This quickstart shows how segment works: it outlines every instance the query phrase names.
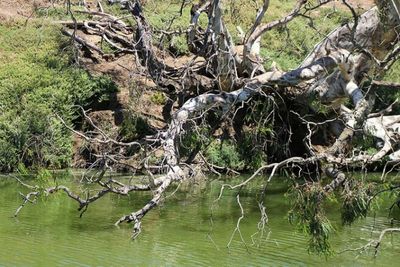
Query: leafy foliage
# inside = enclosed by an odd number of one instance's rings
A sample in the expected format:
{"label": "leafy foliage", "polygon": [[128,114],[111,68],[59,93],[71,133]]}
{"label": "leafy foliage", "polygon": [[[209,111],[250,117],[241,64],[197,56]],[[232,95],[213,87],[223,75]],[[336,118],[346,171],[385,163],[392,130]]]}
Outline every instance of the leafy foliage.
{"label": "leafy foliage", "polygon": [[167,99],[167,97],[163,94],[165,93],[160,92],[156,92],[152,94],[150,100],[155,104],[160,105],[164,105],[166,103]]}
{"label": "leafy foliage", "polygon": [[370,193],[372,189],[370,185],[363,185],[362,181],[358,181],[354,179],[348,179],[345,184],[344,189],[342,193],[342,220],[343,224],[349,225],[354,222],[357,218],[366,217],[369,207],[369,203]]}
{"label": "leafy foliage", "polygon": [[292,203],[292,208],[289,213],[289,221],[292,223],[297,224],[300,229],[305,233],[310,236],[308,249],[310,253],[324,254],[328,255],[332,253],[329,241],[329,234],[333,231],[333,227],[324,213],[322,205],[323,195],[324,194],[323,189],[319,183],[305,183],[307,184],[294,186],[289,193],[290,199]]}
{"label": "leafy foliage", "polygon": [[213,141],[207,149],[206,152],[207,159],[212,163],[219,166],[224,167],[235,169],[242,169],[244,166],[244,160],[240,156],[235,144],[230,140],[220,140],[218,139]]}
{"label": "leafy foliage", "polygon": [[132,113],[127,113],[122,123],[120,130],[120,135],[123,136],[123,140],[126,141],[131,141],[135,140],[140,139],[152,133],[150,126],[148,124],[146,119],[142,117]]}
{"label": "leafy foliage", "polygon": [[73,105],[81,105],[87,107],[95,102],[107,101],[110,94],[118,89],[108,77],[93,77],[84,70],[72,64],[73,55],[69,40],[62,37],[57,27],[33,23],[28,26],[15,25],[11,26],[0,25],[0,59],[3,63],[0,67],[0,93],[2,97],[0,101],[0,171],[12,171],[19,161],[28,166],[47,166],[53,168],[67,167],[70,161],[72,150],[71,134],[61,124],[54,114],[60,114],[69,124],[75,118]]}
{"label": "leafy foliage", "polygon": [[246,169],[255,170],[259,168],[265,163],[266,159],[265,153],[264,153],[262,145],[258,144],[258,140],[256,135],[254,135],[249,132],[245,134],[242,141],[237,143],[238,148],[237,149]]}

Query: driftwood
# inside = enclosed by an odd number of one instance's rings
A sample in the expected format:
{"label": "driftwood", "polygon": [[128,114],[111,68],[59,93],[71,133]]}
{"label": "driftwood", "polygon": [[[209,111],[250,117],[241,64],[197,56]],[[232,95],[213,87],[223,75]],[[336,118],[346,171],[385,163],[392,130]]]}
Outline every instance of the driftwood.
{"label": "driftwood", "polygon": [[[173,184],[188,180],[196,174],[194,168],[180,161],[179,145],[181,138],[185,133],[185,126],[210,110],[217,110],[226,115],[235,106],[247,102],[257,95],[268,95],[274,92],[284,95],[289,91],[293,101],[301,105],[306,105],[313,96],[321,103],[328,105],[337,115],[336,119],[326,123],[310,122],[298,115],[310,133],[307,140],[309,155],[302,157],[293,157],[261,167],[255,174],[259,173],[263,170],[272,170],[271,179],[278,170],[295,164],[299,166],[307,164],[324,165],[325,173],[331,181],[323,188],[326,194],[338,190],[347,178],[340,168],[347,165],[369,164],[379,161],[387,155],[393,160],[400,161],[400,152],[393,149],[399,142],[400,116],[387,116],[388,110],[372,114],[374,103],[374,92],[377,87],[384,86],[395,89],[400,87],[396,84],[386,84],[379,80],[398,57],[399,52],[397,28],[400,18],[398,12],[399,0],[376,0],[377,6],[359,16],[355,12],[353,8],[344,1],[354,15],[354,21],[339,27],[328,35],[310,53],[299,67],[291,71],[267,70],[261,65],[259,50],[261,38],[265,32],[288,23],[293,19],[332,1],[320,1],[314,6],[304,0],[299,0],[291,12],[282,19],[265,24],[261,22],[269,7],[269,1],[264,1],[244,42],[242,56],[235,52],[235,46],[224,23],[220,0],[213,1],[202,1],[192,8],[190,23],[187,30],[181,32],[186,33],[190,51],[197,56],[205,57],[204,64],[195,67],[188,62],[187,67],[175,68],[167,65],[159,58],[153,43],[153,33],[139,1],[120,1],[130,12],[136,23],[135,30],[129,27],[121,20],[101,11],[94,13],[100,19],[73,23],[67,21],[57,22],[69,27],[76,27],[89,33],[101,36],[114,47],[123,52],[135,54],[147,73],[159,87],[182,93],[195,91],[199,93],[180,105],[179,109],[173,114],[167,128],[153,137],[149,137],[144,141],[156,143],[164,151],[164,159],[159,169],[165,171],[156,179],[149,168],[149,182],[145,184],[125,185],[112,179],[99,178],[94,181],[103,188],[97,194],[85,199],[74,194],[67,187],[59,186],[31,193],[24,197],[24,205],[40,194],[51,194],[61,190],[79,203],[79,210],[83,209],[106,193],[125,195],[133,191],[152,191],[152,198],[143,208],[120,218],[116,223],[134,222],[134,238],[140,231],[142,217],[161,202],[163,193]],[[365,154],[351,155],[351,142],[356,131],[366,135],[371,135],[384,142],[379,152],[372,156]],[[338,135],[335,141],[322,151],[315,149],[311,139],[313,133],[311,127],[325,125],[333,126]],[[80,37],[63,30],[79,43],[101,56],[105,54],[99,48]],[[207,13],[209,25],[206,29],[200,29],[197,24],[201,13]],[[118,143],[103,134],[100,143]],[[343,107],[344,99],[350,99],[354,108]],[[225,186],[231,189],[243,186],[253,177],[236,186]],[[94,139],[80,132],[81,137],[92,141]],[[366,81],[370,84],[367,91],[364,85]],[[165,30],[163,34],[173,34]],[[338,127],[337,120],[342,122]]]}

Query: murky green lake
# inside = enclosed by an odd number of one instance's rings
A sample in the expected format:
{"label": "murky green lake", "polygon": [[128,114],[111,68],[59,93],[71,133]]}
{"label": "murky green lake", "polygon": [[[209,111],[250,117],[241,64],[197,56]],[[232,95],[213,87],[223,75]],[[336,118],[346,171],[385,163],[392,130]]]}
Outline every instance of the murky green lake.
{"label": "murky green lake", "polygon": [[[337,253],[330,258],[307,254],[307,238],[287,221],[288,202],[284,195],[287,185],[283,178],[275,178],[270,187],[265,201],[269,218],[269,223],[262,238],[256,233],[260,215],[254,196],[261,188],[261,182],[252,185],[250,189],[242,190],[241,198],[246,217],[241,221],[241,232],[247,244],[242,243],[237,234],[229,249],[227,245],[241,212],[237,204],[235,192],[226,192],[217,204],[213,204],[219,192],[222,181],[216,181],[200,186],[183,187],[167,199],[163,205],[146,216],[142,223],[143,231],[137,240],[130,240],[131,225],[123,225],[120,229],[112,225],[121,216],[141,207],[149,197],[146,193],[134,194],[128,199],[110,195],[91,205],[83,218],[79,218],[76,203],[61,194],[25,207],[18,218],[11,217],[22,200],[18,193],[27,191],[11,179],[0,178],[0,266],[314,266],[322,264],[326,266],[395,266],[400,252],[400,234],[387,236],[378,257],[374,257],[372,252],[360,255],[354,252],[338,253],[349,248],[355,248],[365,244],[372,238],[376,238],[380,230],[391,226],[385,210],[358,221],[350,227],[341,226],[338,206],[331,204],[328,208],[328,212],[336,231],[332,237],[332,246]],[[73,187],[78,185],[72,176],[62,182]],[[389,206],[389,199],[379,203],[383,207]],[[394,222],[394,226],[400,227],[400,222]]]}

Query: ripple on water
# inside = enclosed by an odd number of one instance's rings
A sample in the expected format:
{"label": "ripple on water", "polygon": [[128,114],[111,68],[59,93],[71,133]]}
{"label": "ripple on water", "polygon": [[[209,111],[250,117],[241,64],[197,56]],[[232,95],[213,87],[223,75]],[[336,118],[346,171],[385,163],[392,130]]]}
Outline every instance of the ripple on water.
{"label": "ripple on water", "polygon": [[[260,213],[249,199],[243,198],[243,204],[246,208],[246,215],[240,227],[248,245],[248,251],[236,235],[229,251],[226,246],[237,222],[238,212],[235,196],[225,195],[213,213],[213,226],[210,222],[210,207],[215,196],[206,191],[207,198],[180,200],[167,201],[165,206],[148,214],[143,224],[144,230],[137,241],[129,241],[132,225],[123,225],[119,230],[112,226],[113,220],[140,204],[107,198],[90,207],[84,218],[79,220],[75,203],[63,197],[58,198],[54,201],[40,202],[35,206],[30,205],[21,212],[21,217],[17,220],[11,217],[21,200],[17,193],[20,188],[11,184],[0,186],[0,251],[0,265],[41,266],[215,266],[313,266],[323,264],[327,266],[391,266],[398,256],[399,246],[387,242],[383,245],[389,249],[375,263],[370,256],[356,259],[354,254],[341,254],[328,261],[320,257],[308,254],[305,247],[309,238],[296,231],[295,227],[288,225],[282,205],[285,205],[282,195],[274,194],[273,205],[268,210],[271,220],[266,233],[260,247],[251,246],[250,235],[256,231]],[[332,237],[332,243],[337,249],[362,245],[390,225],[385,217],[368,217],[359,221],[351,227],[341,227]],[[334,216],[339,216],[338,211],[333,210]]]}

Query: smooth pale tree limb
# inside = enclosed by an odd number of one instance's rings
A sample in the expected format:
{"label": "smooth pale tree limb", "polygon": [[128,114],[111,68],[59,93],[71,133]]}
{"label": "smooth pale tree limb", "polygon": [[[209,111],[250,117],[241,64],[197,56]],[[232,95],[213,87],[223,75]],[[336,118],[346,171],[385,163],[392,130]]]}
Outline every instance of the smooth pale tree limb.
{"label": "smooth pale tree limb", "polygon": [[[233,50],[233,44],[223,20],[222,1],[203,1],[193,11],[190,25],[187,31],[189,48],[196,56],[201,55],[205,57],[207,68],[176,68],[168,66],[159,55],[153,44],[152,28],[146,19],[139,1],[126,1],[125,4],[136,22],[136,32],[130,45],[126,34],[130,29],[120,20],[99,12],[102,19],[108,18],[108,23],[90,21],[68,25],[86,28],[90,34],[102,34],[116,46],[136,52],[141,65],[160,88],[166,88],[175,94],[186,90],[188,84],[197,89],[198,84],[193,81],[198,78],[209,81],[203,90],[196,91],[179,104],[167,127],[159,132],[154,138],[157,148],[164,151],[164,159],[158,168],[165,173],[156,178],[147,167],[149,183],[126,185],[112,179],[99,178],[95,181],[101,188],[94,195],[84,197],[76,194],[64,186],[55,186],[39,191],[35,188],[30,188],[32,194],[25,196],[23,206],[39,194],[66,193],[68,197],[77,201],[81,210],[85,210],[89,204],[108,194],[115,194],[125,196],[134,191],[151,191],[151,199],[140,209],[120,218],[116,223],[134,222],[133,238],[141,232],[141,221],[144,216],[161,202],[165,192],[171,185],[190,179],[193,175],[193,168],[182,161],[179,151],[181,139],[185,135],[186,124],[212,110],[218,113],[228,114],[236,105],[248,102],[252,97],[260,94],[291,98],[292,103],[310,104],[308,100],[315,96],[320,103],[330,105],[336,112],[336,106],[341,106],[343,99],[351,99],[354,109],[344,108],[335,117],[343,122],[342,132],[334,143],[330,141],[330,150],[319,153],[309,152],[310,155],[290,157],[279,162],[270,162],[257,171],[248,179],[236,185],[226,186],[232,189],[244,186],[263,170],[271,170],[267,183],[282,168],[320,163],[335,167],[325,168],[325,173],[332,181],[323,188],[326,194],[340,188],[346,177],[339,167],[362,162],[370,163],[380,160],[388,154],[395,158],[399,158],[400,151],[390,154],[392,148],[398,144],[398,135],[400,124],[398,116],[382,116],[368,118],[374,105],[374,92],[364,92],[361,87],[366,76],[375,76],[378,70],[390,66],[398,56],[400,49],[396,44],[398,40],[396,29],[399,18],[397,10],[399,0],[377,1],[378,7],[370,10],[358,17],[355,22],[341,26],[332,32],[321,42],[317,45],[298,68],[286,72],[277,70],[268,72],[256,70],[259,62],[252,60],[250,56],[257,41],[269,30],[288,23],[308,8],[307,1],[299,0],[293,10],[282,19],[265,24],[261,22],[268,10],[269,2],[265,0],[245,41],[243,65],[248,75],[239,76],[245,72],[240,70],[239,61]],[[384,145],[376,155],[364,155],[348,156],[355,130],[383,139]],[[122,145],[122,142],[108,138],[104,132],[92,125],[101,138],[78,134],[81,138],[102,144]],[[207,13],[209,21],[208,29],[202,30],[198,28],[198,20],[201,13]],[[120,38],[112,34],[110,26],[120,29]],[[101,53],[96,46],[85,45],[90,49]],[[136,142],[128,144],[137,146],[143,143]],[[331,1],[319,1],[318,6]],[[104,158],[107,167],[109,156]],[[287,91],[294,95],[284,96]],[[310,152],[313,144],[310,137]],[[216,89],[220,89],[220,93],[215,93]]]}

